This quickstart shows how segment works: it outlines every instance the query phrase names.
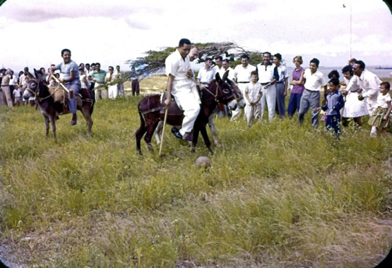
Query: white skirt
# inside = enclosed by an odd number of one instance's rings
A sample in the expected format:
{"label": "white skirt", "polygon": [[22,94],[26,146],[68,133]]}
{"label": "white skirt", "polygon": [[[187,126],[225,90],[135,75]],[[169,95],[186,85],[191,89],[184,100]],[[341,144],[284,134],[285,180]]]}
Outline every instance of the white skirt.
{"label": "white skirt", "polygon": [[367,103],[367,99],[362,100],[362,101],[358,100],[358,96],[359,94],[355,92],[349,92],[346,97],[346,101],[344,107],[343,113],[343,117],[348,118],[352,118],[361,117],[367,115],[368,115]]}

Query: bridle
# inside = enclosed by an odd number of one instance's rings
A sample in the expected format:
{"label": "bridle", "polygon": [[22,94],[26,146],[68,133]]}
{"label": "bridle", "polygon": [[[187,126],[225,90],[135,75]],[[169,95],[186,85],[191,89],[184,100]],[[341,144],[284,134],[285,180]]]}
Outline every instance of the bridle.
{"label": "bridle", "polygon": [[[32,80],[32,82],[28,83],[26,90],[30,92],[38,102],[42,102],[42,101],[51,97],[52,97],[53,94],[49,94],[51,93],[48,91],[49,95],[45,97],[39,97],[40,91],[40,81],[35,80],[37,79],[31,79],[30,81]],[[32,83],[36,83],[37,87],[37,89],[36,90],[32,90],[30,87],[30,86]]]}

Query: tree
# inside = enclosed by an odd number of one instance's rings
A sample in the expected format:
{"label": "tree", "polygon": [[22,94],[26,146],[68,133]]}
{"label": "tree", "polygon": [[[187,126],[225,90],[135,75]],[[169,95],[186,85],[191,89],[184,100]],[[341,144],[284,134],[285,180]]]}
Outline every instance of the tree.
{"label": "tree", "polygon": [[[143,78],[152,74],[156,74],[162,72],[165,66],[165,60],[171,53],[175,51],[176,47],[166,47],[159,51],[150,50],[146,52],[144,57],[139,57],[134,60],[129,60],[125,62],[131,66],[131,70],[128,74],[128,78],[135,77]],[[228,42],[214,43],[198,43],[192,44],[199,48],[199,56],[198,61],[199,63],[204,62],[207,57],[212,57],[220,55],[225,59],[229,59],[234,64],[241,55],[245,53],[249,54],[252,59],[256,60],[261,54],[261,53],[249,51],[246,50],[234,43]],[[259,63],[260,61],[256,62]]]}

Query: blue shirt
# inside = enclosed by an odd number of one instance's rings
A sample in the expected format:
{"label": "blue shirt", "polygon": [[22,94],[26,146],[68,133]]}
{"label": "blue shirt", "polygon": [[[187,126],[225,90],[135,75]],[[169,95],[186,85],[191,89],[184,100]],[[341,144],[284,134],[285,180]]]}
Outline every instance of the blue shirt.
{"label": "blue shirt", "polygon": [[70,60],[70,62],[66,64],[64,62],[57,65],[55,69],[59,69],[63,76],[63,79],[68,79],[71,77],[71,73],[72,71],[76,71],[76,73],[73,81],[67,82],[69,83],[73,83],[76,81],[80,81],[79,78],[79,68],[77,64],[74,61]]}
{"label": "blue shirt", "polygon": [[338,115],[340,115],[340,111],[344,106],[344,100],[342,94],[337,90],[336,92],[330,93],[327,95],[327,99],[326,103],[322,108],[322,110],[327,111],[327,116]]}

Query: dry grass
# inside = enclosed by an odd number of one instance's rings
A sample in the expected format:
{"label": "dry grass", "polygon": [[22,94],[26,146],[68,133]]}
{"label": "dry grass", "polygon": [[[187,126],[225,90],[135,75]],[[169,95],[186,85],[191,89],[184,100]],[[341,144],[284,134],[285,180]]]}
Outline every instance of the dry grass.
{"label": "dry grass", "polygon": [[[94,122],[92,139],[86,136],[86,127],[81,119],[76,127],[69,127],[70,116],[63,116],[58,122],[58,143],[45,138],[42,116],[31,107],[14,108],[0,107],[0,257],[10,263],[28,266],[113,267],[233,266],[240,267],[258,266],[267,267],[371,267],[381,260],[391,246],[392,234],[390,209],[391,205],[392,171],[390,135],[374,139],[369,137],[369,125],[359,129],[352,126],[343,130],[342,140],[338,142],[322,128],[312,130],[307,116],[305,125],[300,128],[295,120],[277,120],[271,123],[261,122],[249,128],[244,121],[231,122],[226,118],[217,119],[216,124],[223,147],[214,147],[215,155],[211,157],[212,167],[206,170],[195,167],[194,160],[208,152],[201,142],[195,154],[166,131],[164,148],[166,158],[160,158],[156,152],[150,154],[143,143],[144,157],[137,156],[133,134],[140,124],[136,108],[141,97],[98,101],[93,117]],[[166,80],[160,77],[142,81],[142,91],[155,84],[158,91],[163,90]]]}

